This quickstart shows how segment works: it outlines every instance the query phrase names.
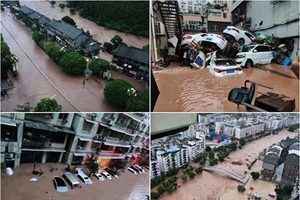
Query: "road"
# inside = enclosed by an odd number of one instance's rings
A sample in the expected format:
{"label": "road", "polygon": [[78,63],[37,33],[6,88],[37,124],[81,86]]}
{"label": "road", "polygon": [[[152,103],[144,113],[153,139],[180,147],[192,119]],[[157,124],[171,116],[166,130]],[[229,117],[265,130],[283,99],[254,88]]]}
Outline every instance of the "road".
{"label": "road", "polygon": [[[33,106],[43,97],[54,97],[63,108],[63,111],[121,111],[112,107],[105,102],[104,97],[103,90],[105,86],[105,82],[91,79],[87,82],[85,87],[82,86],[83,77],[75,77],[64,74],[60,69],[36,44],[32,39],[30,29],[18,20],[7,9],[3,12],[1,12],[1,31],[4,39],[10,48],[12,53],[15,54],[19,61],[19,74],[17,80],[14,81],[15,88],[9,91],[9,96],[1,100],[2,111],[14,111],[18,105],[28,102]],[[133,84],[138,90],[143,90],[145,87],[145,83],[128,77],[122,74],[114,73],[113,78],[118,78],[127,80]],[[24,2],[36,6],[41,2],[28,2]],[[97,25],[90,22],[92,24],[96,27]],[[47,14],[46,12],[42,12],[43,14]],[[57,8],[50,8],[55,10]]]}

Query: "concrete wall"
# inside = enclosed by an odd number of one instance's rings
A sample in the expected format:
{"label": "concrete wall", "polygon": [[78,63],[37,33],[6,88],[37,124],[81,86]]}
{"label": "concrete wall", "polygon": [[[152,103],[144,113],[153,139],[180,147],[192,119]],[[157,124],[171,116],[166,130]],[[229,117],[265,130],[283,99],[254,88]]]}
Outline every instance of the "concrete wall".
{"label": "concrete wall", "polygon": [[151,116],[151,135],[156,134],[184,127],[197,122],[197,114],[195,113],[152,113]]}

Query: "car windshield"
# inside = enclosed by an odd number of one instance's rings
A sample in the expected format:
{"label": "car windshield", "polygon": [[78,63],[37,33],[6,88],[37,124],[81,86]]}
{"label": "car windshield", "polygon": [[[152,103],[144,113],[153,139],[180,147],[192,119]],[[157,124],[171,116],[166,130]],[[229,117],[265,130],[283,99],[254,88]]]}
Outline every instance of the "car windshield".
{"label": "car windshield", "polygon": [[236,64],[234,60],[217,60],[215,61],[216,65],[235,65]]}
{"label": "car windshield", "polygon": [[248,52],[255,46],[251,45],[246,46],[248,45],[246,45],[242,47],[241,52]]}

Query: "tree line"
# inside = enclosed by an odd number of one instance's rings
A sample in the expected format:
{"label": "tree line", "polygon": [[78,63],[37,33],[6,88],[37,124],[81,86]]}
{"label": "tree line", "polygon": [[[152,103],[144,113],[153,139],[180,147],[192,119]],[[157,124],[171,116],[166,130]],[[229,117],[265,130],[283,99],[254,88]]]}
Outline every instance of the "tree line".
{"label": "tree line", "polygon": [[147,37],[149,33],[149,17],[148,19],[149,11],[149,1],[117,1],[119,2],[111,1],[68,1],[67,6],[78,11],[81,16],[93,21],[99,25],[103,26],[123,32],[135,34],[135,35]]}

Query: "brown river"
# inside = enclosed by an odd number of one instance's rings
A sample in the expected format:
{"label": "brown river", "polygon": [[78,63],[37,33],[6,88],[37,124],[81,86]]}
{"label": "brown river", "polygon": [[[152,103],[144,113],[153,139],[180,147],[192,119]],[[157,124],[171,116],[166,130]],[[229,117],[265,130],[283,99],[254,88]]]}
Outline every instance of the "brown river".
{"label": "brown river", "polygon": [[296,99],[296,110],[299,110],[299,81],[290,69],[284,69],[279,66],[268,65],[263,67],[271,70],[266,70],[254,68],[243,70],[243,74],[219,78],[214,76],[206,69],[191,69],[187,67],[182,67],[172,63],[172,65],[162,70],[154,71],[154,76],[160,91],[154,110],[161,112],[223,112],[221,111],[230,112],[245,111],[241,105],[239,110],[236,105],[227,100],[227,96],[230,90],[233,88],[242,86],[245,80],[250,80],[273,88],[271,91],[261,87],[258,87],[257,91],[262,92],[268,92],[268,91],[285,95]]}
{"label": "brown river", "polygon": [[[253,192],[258,193],[266,198],[270,194],[274,194],[274,190],[275,186],[273,183],[260,180],[254,181],[251,179],[247,182],[245,186],[247,190],[242,194],[237,191],[238,182],[227,177],[203,171],[203,173],[192,180],[183,185],[175,192],[170,195],[166,195],[161,198],[161,200],[231,200],[247,200],[247,196],[250,192],[250,187],[254,188]],[[283,129],[279,134],[275,135],[271,135],[258,139],[247,144],[240,149],[230,154],[228,158],[224,162],[217,165],[217,166],[232,170],[239,173],[244,173],[244,171],[248,171],[246,163],[253,160],[258,157],[259,153],[265,149],[273,144],[278,142],[287,137],[295,137],[298,133],[289,132]],[[261,161],[257,161],[252,168],[253,171],[261,171],[262,162]],[[233,161],[240,161],[243,165],[235,165],[231,163]]]}

